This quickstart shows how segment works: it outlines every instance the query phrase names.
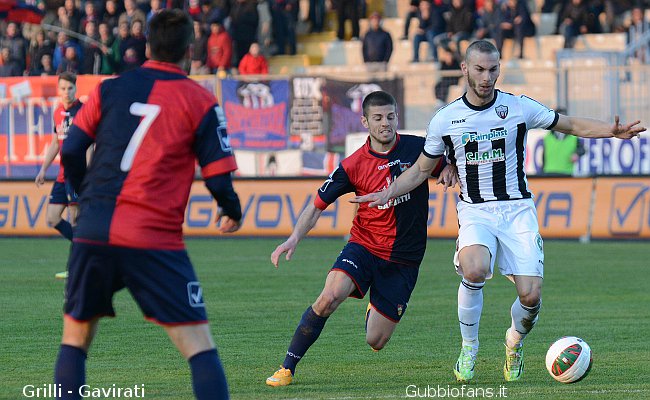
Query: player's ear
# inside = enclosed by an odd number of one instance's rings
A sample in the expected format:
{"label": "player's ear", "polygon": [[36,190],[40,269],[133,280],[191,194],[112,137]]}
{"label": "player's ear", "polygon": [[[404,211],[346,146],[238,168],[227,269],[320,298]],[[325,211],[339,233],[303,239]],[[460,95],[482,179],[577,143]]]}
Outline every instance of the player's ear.
{"label": "player's ear", "polygon": [[145,51],[145,55],[146,59],[151,59],[150,46],[147,40]]}
{"label": "player's ear", "polygon": [[367,118],[363,115],[361,117],[361,121],[362,125],[366,128],[369,128],[368,122]]}

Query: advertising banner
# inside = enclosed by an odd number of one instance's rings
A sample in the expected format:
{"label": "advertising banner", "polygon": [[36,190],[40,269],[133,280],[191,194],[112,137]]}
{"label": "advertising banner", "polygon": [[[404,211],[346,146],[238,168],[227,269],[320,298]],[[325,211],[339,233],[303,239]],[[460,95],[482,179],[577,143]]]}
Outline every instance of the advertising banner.
{"label": "advertising banner", "polygon": [[[585,152],[576,163],[574,169],[573,176],[616,175],[650,175],[650,134],[642,133],[639,139],[625,140],[611,138],[589,139],[578,138],[582,144]],[[527,175],[541,175],[543,171],[543,156],[544,148],[543,139],[547,131],[536,129],[528,131],[527,140],[527,148],[526,171]]]}
{"label": "advertising banner", "polygon": [[593,222],[591,232],[593,238],[645,239],[650,239],[650,177],[643,178],[597,178]]}
{"label": "advertising banner", "polygon": [[[308,204],[312,203],[323,179],[311,179],[235,180],[235,186],[240,198],[243,214],[243,226],[236,236],[289,236],[300,214]],[[593,179],[540,179],[531,179],[530,185],[535,194],[541,234],[546,238],[579,238],[587,233]],[[602,222],[593,223],[599,237],[620,237],[622,233],[631,237],[650,237],[650,226],[648,222],[648,190],[650,179],[625,181],[613,180],[598,185],[595,221],[604,218],[605,229],[601,228]],[[46,226],[45,215],[51,183],[38,189],[33,182],[4,182],[0,187],[0,236],[24,235],[29,236],[57,235],[56,231]],[[428,236],[434,238],[456,238],[458,229],[456,210],[458,195],[456,189],[443,192],[434,180],[429,180],[430,189],[428,217]],[[202,182],[198,181],[193,184],[185,215],[184,233],[188,236],[211,236],[220,235],[215,222],[217,206]],[[315,236],[343,236],[349,233],[356,206],[348,201],[354,194],[349,194],[340,198],[326,209],[311,234]],[[629,201],[624,205],[609,203],[612,193]],[[640,230],[635,231],[627,226],[637,220],[642,221]]]}
{"label": "advertising banner", "polygon": [[589,178],[538,178],[536,179],[528,179],[530,189],[534,195],[534,201],[537,209],[540,232],[543,238],[579,238],[588,232],[589,210],[593,186],[593,180]]}

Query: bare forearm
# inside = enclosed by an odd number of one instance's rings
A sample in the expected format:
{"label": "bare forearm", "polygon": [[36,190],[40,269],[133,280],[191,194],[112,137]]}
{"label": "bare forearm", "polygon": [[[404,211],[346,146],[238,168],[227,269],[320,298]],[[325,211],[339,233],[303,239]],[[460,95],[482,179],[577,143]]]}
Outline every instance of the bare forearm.
{"label": "bare forearm", "polygon": [[43,164],[42,165],[41,170],[42,172],[46,172],[56,157],[59,151],[59,148],[58,141],[54,140],[56,141],[51,142],[46,152]]}
{"label": "bare forearm", "polygon": [[620,123],[619,116],[614,116],[614,124],[610,125],[607,122],[588,118],[571,117],[560,114],[554,129],[557,131],[585,138],[609,138],[614,137],[625,140],[639,137],[641,133],[646,131],[645,127],[640,125],[640,120],[628,123]]}
{"label": "bare forearm", "polygon": [[571,117],[566,119],[565,123],[556,127],[555,129],[561,132],[584,138],[608,138],[613,137],[611,123],[589,118]]}
{"label": "bare forearm", "polygon": [[315,207],[313,203],[309,204],[301,214],[296,224],[290,237],[290,239],[295,240],[296,243],[303,239],[316,224],[322,212],[323,211]]}
{"label": "bare forearm", "polygon": [[410,168],[403,173],[388,187],[387,192],[391,199],[409,192],[418,186],[430,177],[431,173],[438,163],[440,159],[433,160],[427,159],[425,163],[421,162],[422,157],[426,157],[421,155],[419,160]]}

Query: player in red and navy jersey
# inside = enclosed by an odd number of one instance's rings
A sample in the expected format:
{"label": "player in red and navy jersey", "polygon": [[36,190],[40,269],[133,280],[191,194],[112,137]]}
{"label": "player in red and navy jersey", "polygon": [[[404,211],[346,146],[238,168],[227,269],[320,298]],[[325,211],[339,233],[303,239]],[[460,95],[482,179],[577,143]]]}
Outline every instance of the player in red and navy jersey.
{"label": "player in red and navy jersey", "polygon": [[[370,300],[366,315],[366,341],[376,352],[384,347],[407,308],[407,304],[415,285],[426,245],[429,190],[426,181],[411,191],[377,208],[371,208],[364,204],[359,205],[350,233],[350,238],[328,274],[323,291],[314,303],[305,311],[292,339],[281,368],[265,381],[269,386],[283,386],[291,383],[297,364],[320,334],[327,319],[347,297],[363,298],[370,290]],[[361,195],[384,189],[398,176],[413,164],[423,149],[424,138],[397,134],[398,118],[395,99],[387,92],[377,91],[367,95],[363,102],[362,124],[369,130],[369,137],[365,145],[344,160],[319,189],[314,203],[307,206],[300,216],[291,236],[272,253],[271,261],[277,267],[281,255],[287,252],[286,259],[290,260],[298,243],[314,227],[322,212],[341,195],[351,192]],[[455,169],[451,167],[444,170],[442,175],[448,183]]]}
{"label": "player in red and navy jersey", "polygon": [[[58,78],[57,88],[59,103],[53,114],[54,130],[52,140],[46,151],[45,158],[41,168],[35,179],[35,184],[39,187],[44,184],[46,171],[59,153],[74,118],[82,104],[76,97],[76,75],[64,71]],[[69,240],[72,240],[73,232],[72,227],[75,223],[77,212],[77,203],[76,194],[66,186],[64,178],[64,169],[61,165],[50,195],[46,213],[46,219],[48,226],[53,227]],[[63,212],[69,207],[70,223],[62,218]]]}
{"label": "player in red and navy jersey", "polygon": [[[163,326],[173,342],[190,364],[194,394],[199,399],[228,399],[226,378],[209,329],[201,287],[186,252],[182,237],[182,225],[197,158],[206,184],[219,206],[220,230],[225,233],[235,231],[240,227],[241,209],[239,199],[232,186],[231,174],[237,167],[228,139],[222,110],[213,95],[187,77],[182,68],[189,60],[193,29],[192,21],[185,12],[176,10],[165,10],[153,17],[149,24],[148,48],[151,58],[142,67],[103,82],[94,90],[76,118],[61,151],[66,176],[79,195],[79,215],[69,261],[62,343],[55,369],[55,383],[60,384],[62,398],[80,399],[79,389],[85,382],[85,358],[101,316],[115,316],[112,304],[113,294],[124,287],[128,289],[148,319]],[[86,172],[84,152],[94,142],[96,146],[93,161]]]}

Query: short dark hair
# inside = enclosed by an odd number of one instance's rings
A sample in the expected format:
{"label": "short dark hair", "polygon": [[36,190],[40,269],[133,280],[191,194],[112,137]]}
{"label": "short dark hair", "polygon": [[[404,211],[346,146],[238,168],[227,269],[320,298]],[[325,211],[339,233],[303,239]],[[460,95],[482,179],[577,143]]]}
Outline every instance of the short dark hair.
{"label": "short dark hair", "polygon": [[193,22],[189,15],[185,12],[178,9],[166,9],[155,15],[149,22],[147,39],[149,44],[151,59],[164,62],[177,63],[184,57],[188,48],[193,41]]}
{"label": "short dark hair", "polygon": [[57,83],[58,82],[60,82],[62,80],[67,81],[73,84],[74,85],[76,85],[76,81],[77,79],[76,75],[70,72],[63,72],[59,74]]}
{"label": "short dark hair", "polygon": [[465,60],[467,60],[469,54],[476,51],[487,54],[497,53],[500,58],[500,54],[498,50],[492,42],[485,40],[477,40],[470,44],[466,50],[465,55]]}
{"label": "short dark hair", "polygon": [[364,99],[362,104],[363,114],[367,118],[368,108],[372,106],[377,106],[392,105],[397,107],[397,103],[394,97],[390,94],[384,91],[375,91],[368,94]]}

